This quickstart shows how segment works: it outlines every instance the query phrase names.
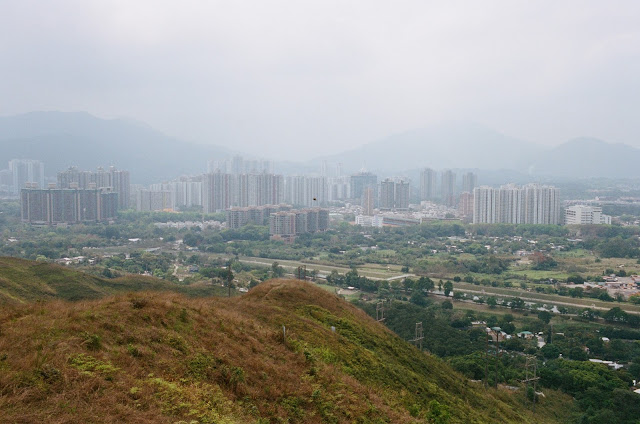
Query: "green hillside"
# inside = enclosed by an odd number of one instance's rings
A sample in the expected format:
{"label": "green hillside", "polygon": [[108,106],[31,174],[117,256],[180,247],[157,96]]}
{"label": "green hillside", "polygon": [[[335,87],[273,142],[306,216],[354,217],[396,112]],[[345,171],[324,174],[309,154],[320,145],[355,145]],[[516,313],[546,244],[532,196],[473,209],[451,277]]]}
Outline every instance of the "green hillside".
{"label": "green hillside", "polygon": [[18,306],[0,312],[0,407],[7,422],[37,422],[274,423],[278,422],[301,423],[497,423],[566,422],[571,398],[550,391],[540,403],[536,417],[529,412],[519,392],[489,390],[460,376],[441,360],[415,349],[357,308],[311,284],[290,280],[273,280],[257,286],[246,295],[234,298],[188,298],[177,294],[152,292],[134,293],[79,303],[56,301]]}
{"label": "green hillside", "polygon": [[72,301],[90,299],[96,299],[122,292],[146,290],[165,290],[178,292],[190,295],[210,295],[219,294],[220,288],[214,287],[193,287],[176,285],[160,279],[137,275],[133,275],[112,279],[100,278],[59,265],[42,262],[37,262],[11,257],[0,257],[0,305],[22,303],[43,300],[59,299]]}

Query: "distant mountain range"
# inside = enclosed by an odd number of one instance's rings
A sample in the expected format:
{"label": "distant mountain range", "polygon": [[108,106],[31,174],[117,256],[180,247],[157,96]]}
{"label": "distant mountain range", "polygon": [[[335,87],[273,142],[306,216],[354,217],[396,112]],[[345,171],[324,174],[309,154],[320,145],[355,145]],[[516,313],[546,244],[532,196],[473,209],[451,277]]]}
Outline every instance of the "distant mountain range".
{"label": "distant mountain range", "polygon": [[436,169],[469,169],[514,171],[524,176],[535,177],[560,177],[568,179],[577,179],[593,177],[640,178],[640,149],[623,144],[614,144],[593,138],[577,138],[552,148],[545,147],[505,135],[477,124],[455,122],[437,125],[390,136],[343,153],[319,158],[314,161],[342,162],[346,169],[365,169],[389,173],[406,173],[419,168],[430,167]]}
{"label": "distant mountain range", "polygon": [[388,171],[401,171],[415,168],[430,167],[435,169],[454,168],[511,169],[522,169],[523,158],[543,152],[540,146],[502,134],[477,124],[462,122],[451,122],[409,131],[384,138],[346,152],[317,159],[333,162],[342,162],[345,168],[356,169],[364,168]]}
{"label": "distant mountain range", "polygon": [[[345,152],[321,157],[305,162],[276,162],[276,172],[295,173],[319,172],[323,160],[333,164],[341,162],[345,171],[350,172],[365,168],[383,175],[410,175],[425,167],[437,169],[476,169],[510,175],[519,175],[523,178],[552,177],[575,179],[594,177],[639,178],[640,150],[624,144],[613,144],[591,138],[576,138],[552,149],[505,135],[480,125],[466,122],[450,122],[393,135]],[[72,165],[85,169],[112,165],[132,171],[132,182],[139,183],[159,182],[185,174],[194,174],[206,171],[206,160],[211,159],[223,159],[239,153],[222,146],[205,146],[169,137],[143,124],[125,119],[101,119],[87,113],[33,112],[21,115],[0,118],[0,167],[12,158],[30,158],[44,161],[46,175],[51,175]]]}
{"label": "distant mountain range", "polygon": [[184,174],[200,173],[206,171],[206,163],[208,159],[231,156],[233,152],[222,147],[193,144],[169,137],[145,125],[131,120],[121,119],[101,119],[84,112],[76,113],[52,112],[34,112],[10,117],[0,117],[0,164],[6,164],[8,160],[16,158],[27,158],[41,160],[45,163],[45,174],[54,175],[59,171],[73,165],[83,169],[93,169],[98,166],[107,166],[114,165],[119,168],[130,170],[132,182],[139,183],[157,182]]}
{"label": "distant mountain range", "polygon": [[615,144],[594,138],[583,137],[574,139],[539,154],[531,160],[528,168],[530,173],[536,175],[547,175],[561,177],[569,179],[595,177],[632,178],[640,178],[640,149],[619,143]]}

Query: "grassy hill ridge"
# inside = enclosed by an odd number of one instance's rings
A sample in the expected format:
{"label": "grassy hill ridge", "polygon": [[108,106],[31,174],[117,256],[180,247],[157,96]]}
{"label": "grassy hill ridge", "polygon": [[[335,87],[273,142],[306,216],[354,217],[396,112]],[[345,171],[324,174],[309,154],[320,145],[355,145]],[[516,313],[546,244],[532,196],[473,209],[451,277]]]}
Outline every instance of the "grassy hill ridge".
{"label": "grassy hill ridge", "polygon": [[73,303],[58,301],[17,306],[0,311],[0,408],[9,422],[160,422],[237,423],[300,422],[413,423],[436,422],[466,423],[519,422],[564,422],[543,410],[558,411],[566,398],[550,396],[541,407],[542,415],[532,416],[514,394],[502,390],[485,392],[481,385],[464,379],[441,360],[416,350],[356,307],[308,283],[290,280],[274,280],[261,284],[242,297],[194,299],[171,293],[144,292]]}
{"label": "grassy hill ridge", "polygon": [[59,265],[43,262],[38,262],[12,257],[0,257],[0,305],[25,303],[40,300],[50,300],[57,299],[74,301],[78,300],[97,299],[118,293],[145,290],[178,292],[190,295],[206,295],[221,294],[216,287],[181,286],[157,278],[138,275],[130,275],[113,279],[101,278]]}

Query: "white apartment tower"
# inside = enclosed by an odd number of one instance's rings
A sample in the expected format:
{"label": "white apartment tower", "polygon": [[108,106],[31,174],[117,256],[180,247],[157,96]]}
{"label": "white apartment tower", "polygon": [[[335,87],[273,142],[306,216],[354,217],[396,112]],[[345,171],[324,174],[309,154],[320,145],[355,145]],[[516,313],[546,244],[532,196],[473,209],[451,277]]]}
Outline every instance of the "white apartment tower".
{"label": "white apartment tower", "polygon": [[473,192],[473,199],[474,203],[473,210],[473,223],[497,223],[497,210],[498,206],[497,197],[497,191],[493,188],[485,186],[476,187]]}
{"label": "white apartment tower", "polygon": [[554,187],[532,184],[521,188],[514,185],[503,186],[499,189],[488,187],[478,187],[474,189],[474,202],[473,223],[479,223],[541,224],[554,225],[560,224],[560,205],[558,193],[558,189]]}

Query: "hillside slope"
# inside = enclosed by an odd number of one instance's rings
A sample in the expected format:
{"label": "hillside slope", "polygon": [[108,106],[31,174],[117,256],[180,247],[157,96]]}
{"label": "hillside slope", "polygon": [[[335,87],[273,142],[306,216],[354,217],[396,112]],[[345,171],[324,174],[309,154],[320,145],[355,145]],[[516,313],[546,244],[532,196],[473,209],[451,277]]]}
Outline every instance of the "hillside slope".
{"label": "hillside slope", "polygon": [[157,278],[134,275],[112,279],[100,278],[59,265],[10,257],[0,257],[0,305],[57,299],[73,301],[77,300],[96,299],[122,292],[146,290],[179,292],[190,295],[209,295],[220,294],[217,287],[202,287],[180,286]]}
{"label": "hillside slope", "polygon": [[0,312],[0,407],[7,422],[136,422],[177,423],[358,422],[423,423],[438,416],[450,419],[436,422],[466,423],[557,422],[552,419],[531,415],[514,395],[503,391],[485,392],[480,384],[470,383],[437,358],[421,353],[352,305],[308,283],[290,280],[273,280],[257,286],[245,296],[233,298],[189,299],[176,294],[160,293],[131,294],[78,303],[53,302],[21,306]]}

